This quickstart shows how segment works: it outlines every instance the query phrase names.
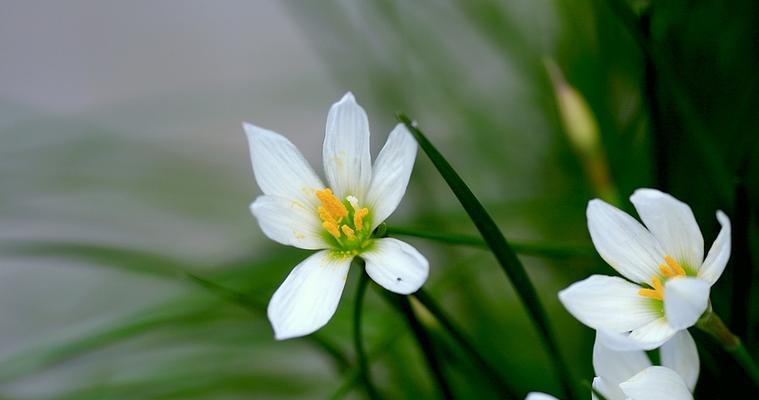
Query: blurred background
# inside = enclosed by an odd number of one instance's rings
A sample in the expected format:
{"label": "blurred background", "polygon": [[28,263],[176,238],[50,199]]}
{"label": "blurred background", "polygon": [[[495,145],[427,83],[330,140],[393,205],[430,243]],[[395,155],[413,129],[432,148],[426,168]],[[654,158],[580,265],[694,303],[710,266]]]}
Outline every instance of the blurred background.
{"label": "blurred background", "polygon": [[[274,244],[263,236],[247,206],[260,193],[253,180],[242,120],[283,133],[298,146],[317,171],[321,171],[321,146],[328,107],[350,89],[369,114],[375,156],[401,110],[416,120],[479,197],[517,249],[541,297],[575,379],[592,381],[592,331],[573,319],[558,303],[557,291],[592,273],[613,273],[593,252],[583,213],[588,200],[599,196],[631,212],[628,196],[638,187],[658,187],[692,205],[708,247],[717,235],[716,209],[726,210],[733,222],[733,256],[712,294],[713,307],[756,355],[759,164],[757,160],[759,6],[753,1],[540,0],[349,1],[135,1],[131,2],[4,0],[0,3],[0,366],[0,399],[110,399],[363,398],[352,345],[352,315],[358,270],[352,270],[338,312],[327,326],[309,338],[276,342],[264,312],[269,297],[306,252]],[[532,389],[560,394],[560,386],[534,327],[508,281],[488,251],[407,237],[429,257],[432,271],[425,288],[497,371],[509,392],[522,396]],[[372,376],[384,398],[425,398],[439,395],[418,347],[402,316],[370,287],[363,316]],[[425,155],[420,152],[406,198],[388,226],[473,235],[473,226]],[[443,370],[458,398],[500,398],[504,395],[423,309],[418,309],[440,355]],[[731,398],[731,391],[752,391],[744,375],[709,338],[694,332],[703,362],[696,398]]]}

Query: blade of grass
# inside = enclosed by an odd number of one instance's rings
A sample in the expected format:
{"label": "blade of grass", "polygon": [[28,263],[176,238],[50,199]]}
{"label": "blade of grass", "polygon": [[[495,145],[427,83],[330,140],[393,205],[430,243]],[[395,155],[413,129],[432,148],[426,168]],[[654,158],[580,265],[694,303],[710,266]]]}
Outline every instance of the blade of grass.
{"label": "blade of grass", "polygon": [[[188,271],[201,269],[191,267],[164,256],[141,251],[102,244],[67,242],[43,241],[39,242],[3,243],[2,249],[6,254],[63,258],[85,261],[87,265],[95,265],[107,267],[131,273],[136,273],[166,279],[185,280],[225,301],[237,305],[259,317],[265,317],[265,304],[236,291],[225,287],[194,274]],[[78,341],[71,344],[71,350],[66,344],[49,349],[50,355],[44,355],[44,362],[38,362],[25,373],[57,364],[80,355],[145,332],[131,327],[132,324],[141,325],[139,319],[115,328],[106,330],[89,337],[82,343]],[[304,338],[322,350],[331,358],[337,370],[344,371],[350,363],[347,357],[339,347],[321,335],[313,334]],[[273,260],[265,260],[261,262],[244,261],[229,263],[228,267],[218,268],[229,274],[234,278],[250,269],[254,270]],[[132,334],[121,333],[118,329],[123,329]],[[4,378],[0,372],[0,381]]]}
{"label": "blade of grass", "polygon": [[[519,242],[520,243],[510,242],[510,244],[516,253],[539,257],[556,258],[560,259],[574,257],[593,257],[593,251],[590,247],[571,245],[550,244]],[[387,226],[386,231],[387,235],[408,236],[438,241],[446,243],[486,248],[488,247],[487,242],[480,237],[473,236],[469,235],[442,233],[413,228],[401,227],[393,227]]]}
{"label": "blade of grass", "polygon": [[480,353],[475,347],[470,340],[457,325],[455,325],[440,306],[423,290],[419,290],[413,295],[435,318],[446,330],[454,340],[469,356],[479,368],[480,372],[484,374],[488,380],[498,392],[501,399],[514,399],[518,398],[513,389],[506,384],[497,371]]}
{"label": "blade of grass", "polygon": [[390,304],[401,312],[405,318],[415,338],[421,349],[426,361],[427,365],[439,391],[444,399],[454,399],[453,393],[443,370],[443,366],[439,359],[430,336],[413,311],[408,297],[388,292],[382,288],[378,288],[383,296]]}
{"label": "blade of grass", "polygon": [[552,358],[554,369],[560,380],[567,398],[572,399],[576,398],[568,366],[561,355],[546,314],[537,295],[536,291],[520,261],[502,233],[483,206],[465,183],[443,156],[407,116],[399,114],[398,119],[407,127],[460,202],[508,277],[532,318],[548,351]]}
{"label": "blade of grass", "polygon": [[[190,280],[207,289],[221,298],[235,304],[252,313],[260,316],[265,314],[266,307],[248,296],[244,294],[228,288],[194,274],[187,272],[185,274]],[[350,364],[347,357],[336,344],[321,335],[316,333],[303,337],[304,340],[310,341],[315,344],[327,353],[332,359],[336,367],[339,371],[343,371],[347,369]]]}

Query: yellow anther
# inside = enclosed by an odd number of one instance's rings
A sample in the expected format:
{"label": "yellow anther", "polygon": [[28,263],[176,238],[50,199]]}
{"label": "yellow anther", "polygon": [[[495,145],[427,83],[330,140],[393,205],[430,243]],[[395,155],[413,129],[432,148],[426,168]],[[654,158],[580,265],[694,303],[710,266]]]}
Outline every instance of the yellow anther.
{"label": "yellow anther", "polygon": [[368,208],[361,208],[355,210],[354,219],[354,225],[358,231],[363,229],[363,218],[369,214],[369,212]]}
{"label": "yellow anther", "polygon": [[334,224],[337,225],[338,221],[327,211],[325,207],[321,206],[319,208],[318,206],[318,211],[320,219],[325,222],[329,222]]}
{"label": "yellow anther", "polygon": [[337,224],[331,221],[323,221],[322,225],[328,233],[330,233],[334,238],[339,239],[341,235],[340,231]]}
{"label": "yellow anther", "polygon": [[[339,222],[340,220],[348,215],[348,210],[333,193],[330,188],[316,191],[316,195],[325,211],[335,220]],[[323,220],[322,212],[320,210],[320,216]]]}
{"label": "yellow anther", "polygon": [[664,300],[664,288],[659,278],[654,276],[652,279],[652,285],[654,289],[639,289],[639,295],[650,298],[658,300]]}
{"label": "yellow anther", "polygon": [[349,241],[351,241],[355,240],[355,234],[354,230],[347,225],[342,225],[341,228],[342,232],[345,234]]}
{"label": "yellow anther", "polygon": [[686,272],[682,266],[671,257],[669,256],[665,256],[664,258],[667,264],[670,268],[676,277],[677,276],[685,276]]}

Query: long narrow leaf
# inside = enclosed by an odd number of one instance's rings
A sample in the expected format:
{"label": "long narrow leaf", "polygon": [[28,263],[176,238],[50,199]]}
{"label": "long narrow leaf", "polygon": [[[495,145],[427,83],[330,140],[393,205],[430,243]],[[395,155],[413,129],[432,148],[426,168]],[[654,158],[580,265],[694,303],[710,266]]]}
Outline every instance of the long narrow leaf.
{"label": "long narrow leaf", "polygon": [[546,347],[552,357],[552,362],[562,384],[567,398],[575,398],[575,393],[573,389],[573,381],[569,374],[569,370],[561,355],[546,314],[534,288],[522,264],[498,227],[480,202],[457,173],[443,156],[407,116],[399,113],[398,118],[407,127],[460,202],[508,277],[536,325]]}

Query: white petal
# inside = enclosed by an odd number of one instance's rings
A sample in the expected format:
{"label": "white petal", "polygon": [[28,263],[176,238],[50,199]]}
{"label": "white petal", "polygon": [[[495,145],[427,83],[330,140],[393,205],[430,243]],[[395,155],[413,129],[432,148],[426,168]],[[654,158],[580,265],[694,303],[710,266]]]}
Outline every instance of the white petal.
{"label": "white petal", "polygon": [[682,277],[668,280],[665,285],[664,303],[665,313],[668,322],[671,327],[676,330],[686,329],[694,324],[707,308],[709,299],[710,285],[702,279],[689,277]]}
{"label": "white petal", "polygon": [[666,367],[652,366],[642,371],[627,381],[620,385],[623,392],[632,400],[691,400],[694,399],[683,381],[677,373]]}
{"label": "white petal", "polygon": [[717,219],[721,225],[721,229],[706,257],[703,264],[698,272],[698,276],[712,285],[718,280],[724,270],[730,256],[731,250],[731,224],[729,218],[721,211],[717,211]]}
{"label": "white petal", "polygon": [[602,378],[609,386],[615,397],[619,397],[622,393],[617,388],[619,384],[629,379],[645,368],[651,366],[651,363],[644,351],[640,350],[630,351],[615,351],[606,347],[597,335],[593,350],[593,364],[596,375]]}
{"label": "white petal", "polygon": [[557,400],[559,399],[555,397],[544,393],[535,392],[531,392],[526,396],[525,400]]}
{"label": "white petal", "polygon": [[331,107],[327,119],[327,123],[323,149],[323,157],[324,167],[328,182],[338,198],[343,199],[350,194],[362,200],[370,183],[372,174],[371,167],[370,142],[370,134],[367,115],[361,106],[357,104],[353,95],[349,92],[338,102]]}
{"label": "white petal", "polygon": [[661,317],[639,328],[634,330],[630,333],[629,338],[645,345],[644,349],[649,350],[660,346],[674,336],[678,332],[670,326],[665,318]]}
{"label": "white petal", "polygon": [[311,206],[300,201],[272,195],[264,195],[257,198],[250,206],[251,211],[258,221],[261,228],[265,235],[271,239],[280,243],[304,249],[323,249],[329,247],[323,236],[324,230],[316,213]]}
{"label": "white petal", "polygon": [[244,122],[243,126],[247,135],[250,149],[252,165],[256,181],[264,194],[286,197],[316,206],[319,202],[315,195],[315,191],[324,188],[323,184],[305,159],[295,146],[284,137],[274,132]]}
{"label": "white petal", "polygon": [[654,189],[637,189],[630,199],[645,225],[658,241],[665,253],[673,258],[688,269],[695,272],[703,262],[704,244],[703,237],[690,207],[672,196]]}
{"label": "white petal", "polygon": [[682,330],[676,334],[673,338],[664,344],[660,349],[661,365],[677,372],[691,392],[694,390],[698,379],[700,367],[700,363],[696,345],[692,337],[687,330]]}
{"label": "white petal", "polygon": [[652,300],[638,295],[640,287],[621,278],[599,275],[593,275],[583,280],[573,284],[559,293],[559,298],[568,311],[582,323],[592,328],[607,330],[614,332],[626,332],[642,326],[659,317],[655,310],[651,305]]}
{"label": "white petal", "polygon": [[372,249],[360,255],[366,262],[366,271],[373,280],[386,289],[399,294],[409,294],[418,290],[427,279],[429,271],[429,264],[425,257],[409,244],[393,238],[375,239]]}
{"label": "white petal", "polygon": [[[617,384],[613,385],[607,382],[601,377],[594,377],[592,384],[593,389],[603,395],[606,400],[625,400],[626,397]],[[592,400],[599,400],[595,393],[591,393]]]}
{"label": "white petal", "polygon": [[664,261],[664,254],[659,244],[650,232],[631,216],[616,208],[598,199],[594,199],[589,202],[587,209],[588,226],[592,240],[601,257],[611,266],[621,274],[634,282],[643,283],[650,282],[652,276],[661,274],[657,266]]}
{"label": "white petal", "polygon": [[324,326],[334,314],[343,290],[352,258],[335,256],[329,250],[323,250],[310,256],[295,267],[274,294],[268,306],[267,314],[275,332],[275,338],[280,340],[307,335]]}
{"label": "white petal", "polygon": [[413,167],[417,151],[417,143],[404,124],[398,124],[390,134],[386,143],[380,152],[374,165],[371,183],[367,196],[367,203],[372,213],[372,230],[384,221],[397,207],[405,193]]}
{"label": "white petal", "polygon": [[601,341],[607,348],[616,351],[651,350],[660,347],[669,338],[661,339],[662,338],[652,341],[645,341],[631,337],[631,333],[619,333],[602,330],[597,330],[597,340]]}

